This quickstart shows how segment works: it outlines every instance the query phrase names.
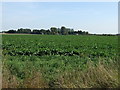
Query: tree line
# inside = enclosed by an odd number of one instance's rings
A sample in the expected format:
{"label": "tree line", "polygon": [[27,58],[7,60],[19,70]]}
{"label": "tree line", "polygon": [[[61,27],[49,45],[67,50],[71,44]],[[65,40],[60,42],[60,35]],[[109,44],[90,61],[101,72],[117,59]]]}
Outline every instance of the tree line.
{"label": "tree line", "polygon": [[61,28],[51,27],[51,28],[47,30],[43,29],[37,30],[39,29],[32,29],[34,30],[29,29],[25,29],[21,28],[17,30],[10,30],[3,32],[6,33],[20,33],[23,34],[21,33],[26,34],[36,34],[49,35],[81,35],[79,34],[84,35],[90,34],[88,32],[79,30],[78,31],[74,31],[74,29],[67,28],[63,26]]}

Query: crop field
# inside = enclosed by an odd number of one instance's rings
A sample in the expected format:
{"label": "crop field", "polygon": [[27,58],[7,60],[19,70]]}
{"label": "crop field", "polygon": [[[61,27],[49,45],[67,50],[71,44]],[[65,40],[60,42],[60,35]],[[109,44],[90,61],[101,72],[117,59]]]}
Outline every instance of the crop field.
{"label": "crop field", "polygon": [[118,45],[118,37],[116,36],[110,36],[78,35],[2,35],[2,45],[3,53],[2,51],[3,63],[3,88],[9,88],[7,87],[14,88],[93,88],[98,87],[102,88],[109,87],[119,87],[118,84],[118,62],[117,64],[118,57],[117,53]]}

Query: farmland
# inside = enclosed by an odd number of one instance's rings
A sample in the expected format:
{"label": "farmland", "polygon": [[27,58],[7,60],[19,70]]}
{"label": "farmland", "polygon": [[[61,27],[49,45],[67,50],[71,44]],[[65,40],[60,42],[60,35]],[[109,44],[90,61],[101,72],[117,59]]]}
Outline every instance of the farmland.
{"label": "farmland", "polygon": [[3,58],[3,87],[28,88],[60,88],[60,87],[65,88],[73,88],[104,87],[118,87],[118,77],[117,70],[118,66],[117,61],[118,55],[117,57],[118,41],[118,37],[116,36],[104,36],[76,35],[34,35],[30,34],[32,35],[3,35],[2,38],[3,45],[2,46],[3,50],[2,54]]}

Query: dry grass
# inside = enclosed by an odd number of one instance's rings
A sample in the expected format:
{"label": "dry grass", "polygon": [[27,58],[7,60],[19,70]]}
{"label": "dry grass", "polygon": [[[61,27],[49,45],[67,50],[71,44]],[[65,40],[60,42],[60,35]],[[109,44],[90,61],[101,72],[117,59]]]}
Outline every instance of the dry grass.
{"label": "dry grass", "polygon": [[36,73],[33,73],[32,77],[27,78],[23,81],[22,86],[23,84],[24,88],[48,88],[48,86],[47,81],[46,83],[42,76],[39,72],[34,72]]}
{"label": "dry grass", "polygon": [[[84,71],[76,70],[69,72],[65,72],[58,77],[58,79],[50,83],[53,83],[52,88],[115,88],[119,87],[118,83],[118,65],[117,65],[114,63],[109,64],[109,66],[105,65],[105,64],[100,62],[96,67],[94,66],[93,66],[92,62],[90,62],[87,64],[88,68]],[[48,84],[51,82],[46,82],[43,76],[40,72],[33,71],[32,75],[22,80],[24,81],[19,81],[16,76],[12,75],[8,70],[4,68],[3,74],[3,78],[2,87],[5,88],[50,88],[52,87]]]}
{"label": "dry grass", "polygon": [[88,64],[88,69],[84,71],[78,71],[66,72],[61,76],[60,77],[58,81],[60,86],[58,87],[67,88],[115,88],[119,87],[118,84],[119,84],[118,79],[118,71],[115,64],[113,65],[112,63],[112,66],[105,66],[104,64],[98,63],[100,64],[96,67],[91,65],[93,64],[91,63]]}
{"label": "dry grass", "polygon": [[19,80],[16,76],[11,74],[9,71],[10,70],[5,69],[7,70],[4,69],[2,83],[2,88],[48,88],[48,86],[46,85],[48,85],[45,81],[42,76],[39,72],[35,72],[30,76],[32,77],[28,77],[23,80]]}
{"label": "dry grass", "polygon": [[18,87],[20,83],[17,79],[16,76],[12,75],[9,71],[9,69],[8,71],[5,67],[3,70],[2,81],[2,88],[14,88]]}

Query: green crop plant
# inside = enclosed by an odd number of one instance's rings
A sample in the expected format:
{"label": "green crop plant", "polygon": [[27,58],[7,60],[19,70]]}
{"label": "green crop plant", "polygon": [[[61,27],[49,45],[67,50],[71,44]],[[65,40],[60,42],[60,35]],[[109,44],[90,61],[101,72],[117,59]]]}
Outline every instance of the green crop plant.
{"label": "green crop plant", "polygon": [[[82,87],[80,88],[97,87],[110,87],[110,82],[112,85],[112,87],[118,87],[117,76],[116,72],[118,65],[116,64],[118,59],[117,52],[118,44],[117,40],[117,36],[96,36],[84,35],[86,36],[78,35],[3,35],[3,42],[2,46],[3,50],[3,66],[9,71],[10,75],[14,76],[20,83],[15,87],[32,87],[27,84],[28,82],[25,80],[30,80],[34,82],[33,80],[36,80],[36,78],[32,79],[32,78],[35,73],[38,74],[35,76],[39,77],[40,74],[40,80],[44,80],[43,84],[39,84],[42,85],[46,85],[42,87],[46,87],[52,88],[57,87],[70,88],[74,87],[77,88]],[[101,71],[101,75],[106,75],[102,77],[96,74],[98,73],[100,74]],[[113,70],[111,67],[112,63],[114,65]],[[103,81],[97,80],[101,78],[104,79]],[[36,85],[40,87],[38,83],[41,83],[38,81]],[[110,73],[114,71],[114,74]],[[84,75],[86,75],[86,80],[84,76]],[[96,75],[94,78],[94,74]],[[66,80],[68,80],[68,84],[67,82]],[[92,67],[92,69],[89,68]],[[92,81],[92,83],[89,82]]]}

